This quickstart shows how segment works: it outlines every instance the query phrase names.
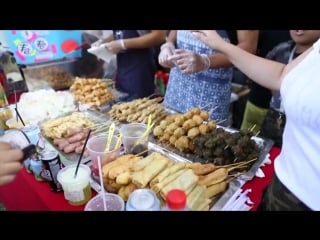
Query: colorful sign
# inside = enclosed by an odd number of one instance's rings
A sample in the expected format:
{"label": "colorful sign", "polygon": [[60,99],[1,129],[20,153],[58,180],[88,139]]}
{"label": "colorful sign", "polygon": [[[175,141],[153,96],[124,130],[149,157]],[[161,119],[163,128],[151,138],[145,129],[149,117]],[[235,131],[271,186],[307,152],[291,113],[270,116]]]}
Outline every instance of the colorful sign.
{"label": "colorful sign", "polygon": [[61,59],[65,57],[72,58],[81,57],[81,47],[82,42],[81,37],[81,30],[6,30],[6,36],[9,44],[10,50],[14,55],[18,64],[31,64]]}

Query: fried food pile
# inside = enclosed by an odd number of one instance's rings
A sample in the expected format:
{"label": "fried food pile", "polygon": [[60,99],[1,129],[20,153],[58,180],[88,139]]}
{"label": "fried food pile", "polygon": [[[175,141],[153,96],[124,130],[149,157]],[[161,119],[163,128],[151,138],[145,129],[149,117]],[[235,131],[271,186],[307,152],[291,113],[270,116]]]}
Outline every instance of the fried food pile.
{"label": "fried food pile", "polygon": [[167,143],[172,146],[183,152],[193,152],[194,148],[193,139],[199,135],[203,135],[207,133],[212,129],[216,128],[216,121],[214,120],[210,121],[206,123],[209,117],[209,113],[206,111],[201,111],[200,108],[193,108],[187,112],[183,114],[175,114],[168,116],[160,122],[160,124],[153,129],[153,136],[161,142],[166,144]]}
{"label": "fried food pile", "polygon": [[245,161],[252,159],[259,158],[261,150],[254,140],[252,138],[253,132],[246,130],[241,130],[238,132],[229,132],[221,128],[217,128],[212,130],[208,133],[204,135],[200,135],[195,138],[193,142],[194,146],[194,153],[199,156],[217,165],[223,165]]}
{"label": "fried food pile", "polygon": [[57,90],[69,88],[72,84],[73,83],[73,79],[72,75],[62,68],[56,67],[42,67],[44,68],[28,69],[28,68],[24,70],[24,74],[25,73],[27,78],[34,78],[40,80],[45,80],[53,89]]}
{"label": "fried food pile", "polygon": [[151,99],[146,97],[147,98],[142,98],[134,100],[129,102],[121,103],[113,105],[110,111],[108,112],[111,117],[121,122],[130,122],[146,123],[148,122],[148,118],[151,113],[153,121],[156,125],[161,120],[167,116],[167,114],[162,105],[158,102],[162,99],[158,98]]}
{"label": "fried food pile", "polygon": [[154,152],[145,157],[129,154],[121,156],[114,161],[103,166],[102,169],[104,185],[107,191],[119,194],[127,202],[130,193],[139,188],[149,188],[155,192],[163,207],[165,204],[166,194],[173,189],[181,189],[187,193],[187,203],[190,208],[195,211],[205,210],[209,210],[212,199],[227,189],[229,182],[236,176],[231,176],[229,173],[236,168],[241,167],[241,164],[222,167],[218,167],[211,163],[207,164],[180,162],[176,162],[156,152]]}
{"label": "fried food pile", "polygon": [[75,99],[84,104],[87,104],[91,106],[97,107],[101,106],[114,99],[113,92],[112,94],[111,89],[108,88],[106,81],[105,83],[102,79],[92,78],[82,78],[76,77],[74,82],[70,88],[71,93],[74,95]]}
{"label": "fried food pile", "polygon": [[72,128],[80,127],[81,128],[87,128],[91,127],[95,124],[81,112],[73,112],[73,113],[67,116],[57,118],[46,121],[44,123],[40,124],[40,127],[43,133],[44,137],[51,138],[49,139],[54,139],[66,137],[70,135],[68,131]]}

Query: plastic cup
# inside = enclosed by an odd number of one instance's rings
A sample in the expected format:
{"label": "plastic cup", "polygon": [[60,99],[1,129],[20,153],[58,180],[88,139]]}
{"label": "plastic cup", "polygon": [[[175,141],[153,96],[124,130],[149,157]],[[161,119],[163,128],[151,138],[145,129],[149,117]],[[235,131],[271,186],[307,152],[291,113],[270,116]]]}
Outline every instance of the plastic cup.
{"label": "plastic cup", "polygon": [[90,200],[86,205],[84,210],[87,211],[124,211],[125,207],[125,205],[124,201],[119,195],[111,193],[104,193],[105,195],[106,205],[106,209],[104,209],[103,198],[102,192]]}
{"label": "plastic cup", "polygon": [[39,127],[36,125],[28,125],[26,126],[25,126],[21,129],[27,136],[31,143],[37,145],[40,137],[40,132],[41,132]]}
{"label": "plastic cup", "polygon": [[147,125],[142,123],[130,123],[125,125],[119,129],[120,133],[123,135],[123,139],[122,139],[125,151],[129,154],[138,154],[148,149],[148,143],[149,137],[143,137],[143,135],[147,129]]}
{"label": "plastic cup", "polygon": [[89,139],[86,148],[88,149],[90,158],[92,163],[91,169],[93,173],[97,176],[99,175],[98,162],[98,156],[100,156],[101,163],[101,167],[102,166],[114,160],[119,156],[120,152],[120,146],[116,149],[114,149],[115,146],[118,139],[117,135],[113,135],[110,145],[110,151],[106,151],[106,146],[108,138],[108,134],[104,134],[102,135],[94,136]]}
{"label": "plastic cup", "polygon": [[86,165],[80,163],[76,178],[75,173],[77,164],[71,164],[58,171],[57,178],[63,189],[65,198],[69,203],[70,205],[77,206],[82,205],[86,203],[90,200],[91,196],[90,176],[91,172],[90,168]]}

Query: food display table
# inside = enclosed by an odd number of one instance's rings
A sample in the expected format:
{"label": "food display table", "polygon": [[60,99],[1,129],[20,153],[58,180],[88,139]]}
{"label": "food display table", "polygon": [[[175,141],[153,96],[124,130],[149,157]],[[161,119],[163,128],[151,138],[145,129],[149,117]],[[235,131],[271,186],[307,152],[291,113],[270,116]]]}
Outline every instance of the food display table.
{"label": "food display table", "polygon": [[[28,173],[24,168],[17,175],[13,182],[5,186],[0,186],[0,198],[6,207],[8,211],[83,211],[84,206],[70,206],[64,197],[63,192],[56,193],[51,191],[48,182],[38,182],[33,175]],[[270,151],[270,159],[272,160],[272,164],[262,167],[265,177],[263,178],[255,177],[250,181],[246,182],[242,187],[243,190],[248,189],[253,189],[247,196],[255,203],[251,211],[255,211],[260,203],[263,189],[268,185],[274,172],[273,161],[280,152],[280,148],[273,147]],[[92,190],[92,196],[96,196],[96,192]]]}

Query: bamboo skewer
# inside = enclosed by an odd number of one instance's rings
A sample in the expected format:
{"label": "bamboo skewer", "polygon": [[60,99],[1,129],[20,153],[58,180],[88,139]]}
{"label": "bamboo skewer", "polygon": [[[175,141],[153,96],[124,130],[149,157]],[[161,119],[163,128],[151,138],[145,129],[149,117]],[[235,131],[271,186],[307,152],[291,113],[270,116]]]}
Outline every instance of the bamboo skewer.
{"label": "bamboo skewer", "polygon": [[217,125],[226,121],[228,120],[226,119],[222,119],[224,120],[217,121],[216,125],[217,123]]}

